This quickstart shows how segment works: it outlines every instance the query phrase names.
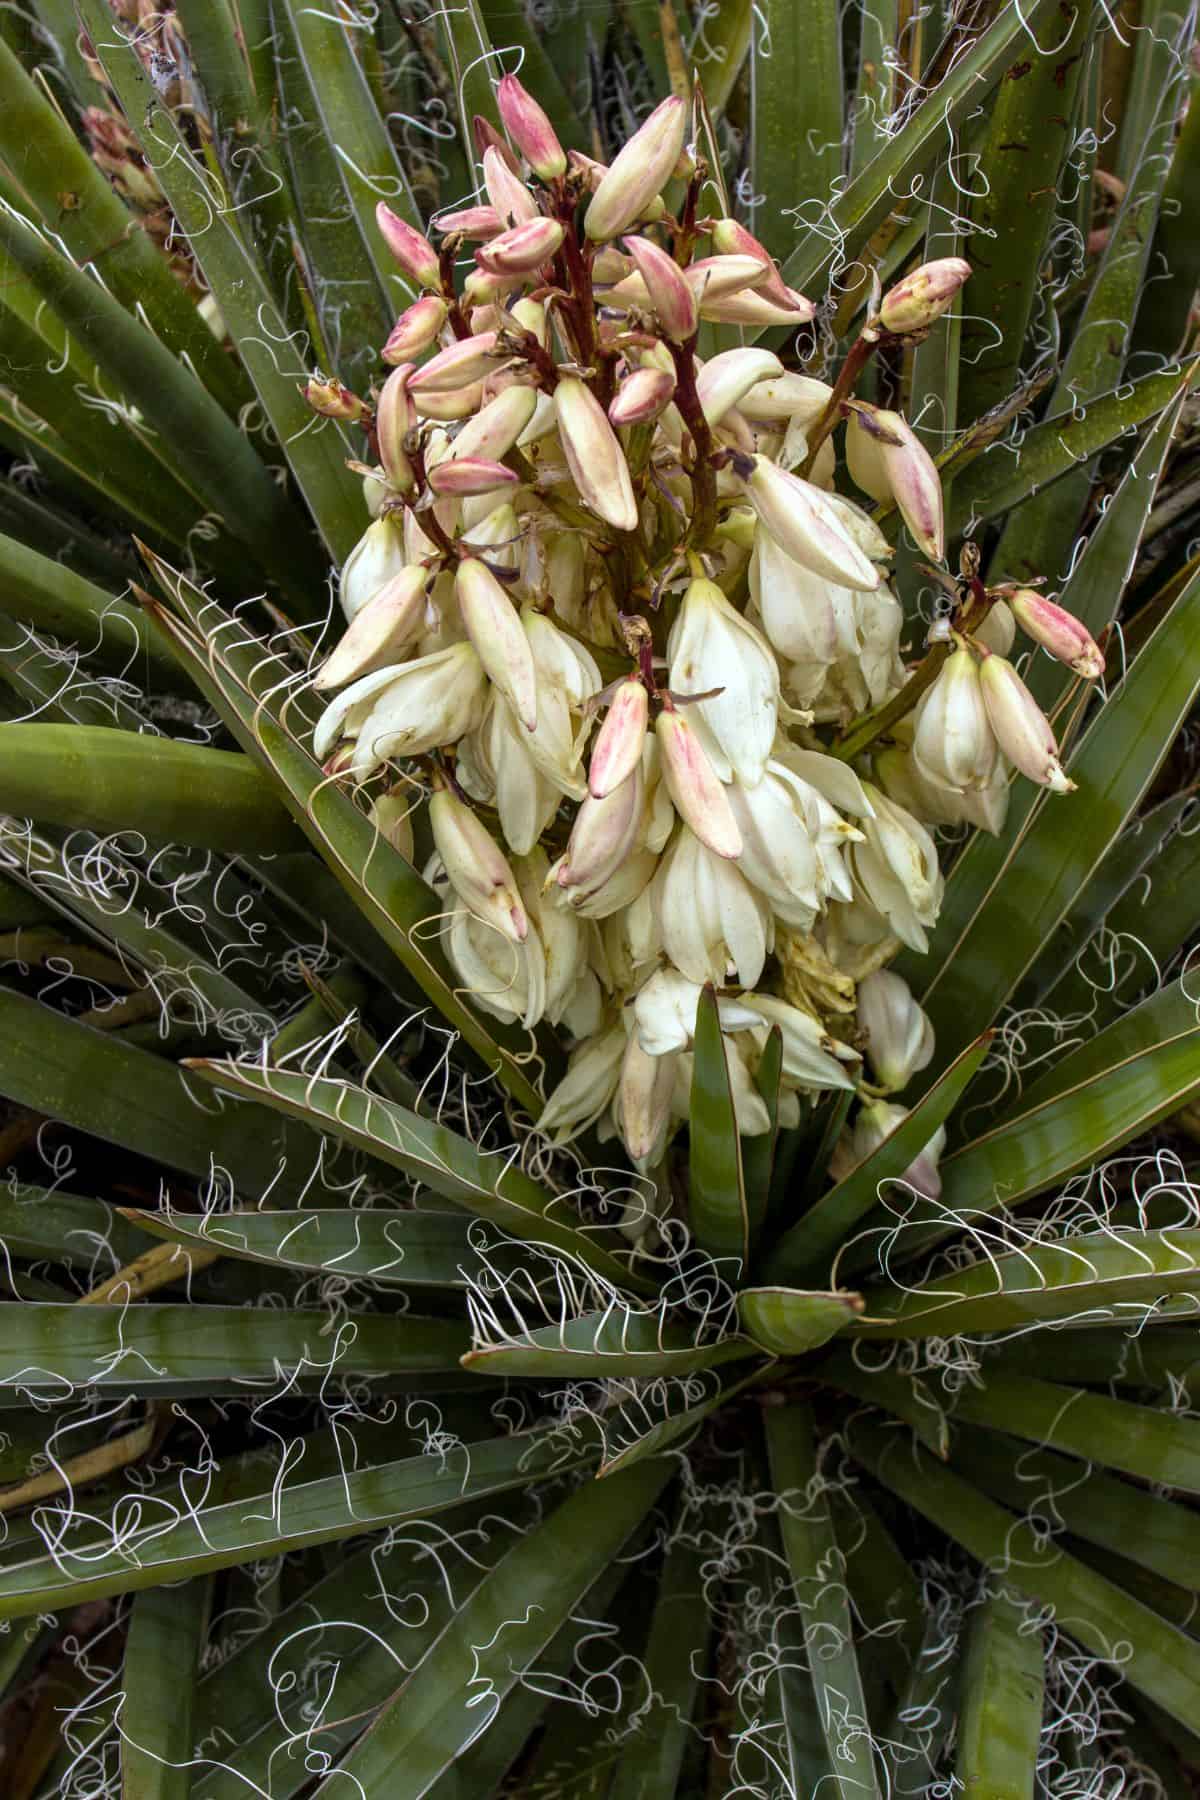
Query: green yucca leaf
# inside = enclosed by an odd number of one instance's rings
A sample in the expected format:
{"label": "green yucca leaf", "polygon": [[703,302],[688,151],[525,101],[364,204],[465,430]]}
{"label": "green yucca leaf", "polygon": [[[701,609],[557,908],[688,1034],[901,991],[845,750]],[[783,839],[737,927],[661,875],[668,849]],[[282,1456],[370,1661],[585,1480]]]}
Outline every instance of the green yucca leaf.
{"label": "green yucca leaf", "polygon": [[99,1518],[92,1541],[62,1546],[56,1555],[34,1553],[9,1562],[0,1572],[0,1617],[11,1618],[111,1594],[133,1592],[308,1545],[332,1543],[408,1519],[432,1517],[481,1497],[500,1495],[586,1463],[592,1452],[566,1452],[558,1441],[518,1434],[471,1445],[469,1470],[440,1454],[413,1456],[368,1469],[341,1469],[336,1475],[284,1485],[273,1500],[270,1481],[237,1499],[197,1509],[195,1515],[164,1527],[161,1519],[114,1535],[109,1519]]}
{"label": "green yucca leaf", "polygon": [[100,667],[133,675],[145,673],[151,685],[171,689],[183,686],[179,666],[149,629],[140,609],[95,585],[90,579],[11,536],[0,537],[0,612],[43,631],[88,648]]}
{"label": "green yucca leaf", "polygon": [[468,169],[478,160],[473,133],[473,119],[479,115],[495,128],[498,123],[488,68],[496,56],[478,0],[464,0],[464,4],[441,17],[439,37],[444,45],[458,106],[458,125]]}
{"label": "green yucca leaf", "polygon": [[1003,1592],[988,1596],[972,1616],[968,1627],[966,1660],[963,1672],[963,1704],[956,1758],[956,1772],[965,1800],[993,1800],[996,1796],[1032,1798],[1035,1790],[1044,1699],[1045,1659],[1041,1623],[1028,1617],[1026,1608]]}
{"label": "green yucca leaf", "polygon": [[1120,1673],[1141,1691],[1150,1693],[1173,1717],[1186,1721],[1195,1717],[1200,1691],[1200,1646],[1058,1546],[1045,1546],[1027,1520],[1019,1520],[895,1431],[855,1422],[850,1434],[851,1452],[893,1492],[932,1521],[986,1566],[1002,1574],[1006,1583],[1071,1620],[1071,1635],[1102,1660],[1111,1657],[1115,1646],[1122,1646]]}
{"label": "green yucca leaf", "polygon": [[955,1417],[1037,1443],[1042,1447],[1061,1450],[1140,1478],[1193,1492],[1200,1491],[1200,1423],[1122,1400],[1033,1378],[993,1373],[985,1389],[960,1392],[955,1407]]}
{"label": "green yucca leaf", "polygon": [[478,1698],[494,1710],[553,1637],[578,1600],[639,1525],[664,1488],[673,1468],[666,1459],[644,1463],[598,1486],[584,1487],[563,1502],[543,1524],[518,1541],[460,1609],[453,1624],[409,1675],[400,1698],[367,1731],[338,1771],[317,1790],[333,1794],[349,1774],[369,1793],[387,1784],[395,1794],[422,1794],[479,1732]]}
{"label": "green yucca leaf", "polygon": [[865,1404],[879,1407],[903,1421],[932,1454],[945,1461],[950,1441],[949,1425],[942,1403],[928,1381],[900,1372],[890,1357],[881,1366],[861,1357],[857,1349],[839,1347],[820,1364],[821,1379],[837,1391],[851,1396]]}
{"label": "green yucca leaf", "polygon": [[608,1789],[608,1800],[642,1800],[645,1795],[675,1793],[692,1718],[696,1708],[709,1624],[709,1610],[704,1588],[703,1549],[682,1533],[669,1545],[654,1602],[647,1645],[642,1658],[651,1703],[635,1734],[622,1750]]}
{"label": "green yucca leaf", "polygon": [[669,1325],[659,1314],[636,1312],[614,1306],[603,1312],[587,1313],[474,1349],[463,1356],[463,1366],[480,1375],[559,1376],[582,1379],[627,1376],[656,1376],[691,1373],[755,1355],[757,1346],[744,1337],[728,1336],[710,1344],[698,1343],[685,1327]]}
{"label": "green yucca leaf", "polygon": [[133,568],[123,554],[62,507],[34,497],[9,476],[0,481],[0,532],[26,549],[33,549],[55,563],[61,569],[74,571],[106,591],[121,591]]}
{"label": "green yucca leaf", "polygon": [[862,1219],[873,1210],[883,1185],[901,1177],[948,1117],[982,1064],[992,1041],[988,1033],[962,1053],[889,1136],[848,1175],[821,1196],[777,1242],[767,1264],[774,1275],[799,1274],[828,1262]]}
{"label": "green yucca leaf", "polygon": [[141,1800],[187,1800],[192,1784],[191,1758],[197,1671],[209,1620],[212,1597],[211,1577],[202,1577],[173,1588],[152,1589],[136,1596],[132,1606],[122,1668],[125,1696],[120,1713],[124,1786]]}
{"label": "green yucca leaf", "polygon": [[1196,78],[1193,74],[1188,106],[1175,146],[1169,174],[1163,189],[1151,254],[1152,260],[1160,257],[1173,279],[1149,282],[1140,298],[1133,343],[1136,350],[1173,355],[1184,340],[1188,315],[1187,299],[1200,285],[1200,257],[1195,234],[1187,227],[1186,198],[1194,189],[1200,155],[1200,119],[1193,104]]}
{"label": "green yucca leaf", "polygon": [[779,1109],[783,1051],[781,1030],[772,1025],[753,1079],[767,1109],[769,1127],[767,1131],[742,1141],[741,1156],[749,1248],[752,1253],[761,1237],[766,1224],[779,1136]]}
{"label": "green yucca leaf", "polygon": [[857,177],[883,147],[886,140],[885,124],[894,106],[893,76],[885,61],[896,42],[899,20],[896,0],[865,0],[860,12],[857,80],[850,121],[852,125],[849,172],[852,178]]}
{"label": "green yucca leaf", "polygon": [[798,1355],[817,1348],[849,1324],[862,1305],[858,1295],[811,1292],[785,1287],[755,1287],[743,1289],[738,1296],[738,1313],[743,1329],[759,1345],[771,1354],[783,1356]]}
{"label": "green yucca leaf", "polygon": [[809,1669],[830,1774],[836,1781],[852,1781],[856,1789],[871,1795],[879,1792],[852,1626],[848,1595],[844,1585],[828,1577],[837,1564],[838,1551],[826,1493],[817,1491],[817,1443],[811,1410],[802,1404],[766,1408],[764,1418],[772,1480],[781,1503],[779,1523],[794,1595],[800,1611]]}
{"label": "green yucca leaf", "polygon": [[[1103,1327],[1064,1330],[1054,1336],[1055,1372],[1065,1381],[1077,1385],[1115,1386],[1160,1393],[1175,1384],[1187,1391],[1200,1375],[1200,1345],[1193,1330],[1185,1326],[1160,1325],[1153,1331],[1118,1335]],[[1036,1338],[1017,1337],[1005,1341],[989,1354],[989,1365],[1006,1372],[1037,1375],[1045,1366],[1032,1354]]]}
{"label": "green yucca leaf", "polygon": [[735,1259],[744,1270],[749,1251],[749,1217],[741,1148],[715,990],[707,985],[700,996],[695,1025],[695,1049],[690,1105],[690,1170],[689,1217],[697,1244],[718,1259]]}
{"label": "green yucca leaf", "polygon": [[651,1383],[604,1423],[606,1446],[596,1476],[601,1479],[652,1456],[694,1433],[702,1423],[747,1387],[760,1385],[775,1365],[758,1363],[743,1376],[715,1375],[706,1398],[695,1400],[696,1385],[690,1376],[674,1383]]}
{"label": "green yucca leaf", "polygon": [[956,1426],[951,1464],[993,1497],[1021,1512],[1040,1509],[1062,1530],[1119,1553],[1169,1581],[1199,1586],[1200,1574],[1194,1555],[1196,1523],[1193,1509],[1159,1495],[1152,1496],[1127,1481],[1092,1468],[1086,1475],[1077,1462],[1046,1449],[1035,1450],[993,1432]]}
{"label": "green yucca leaf", "polygon": [[921,1647],[924,1609],[920,1584],[906,1557],[874,1505],[861,1491],[851,1500],[835,1489],[829,1498],[838,1546],[844,1558],[852,1603],[864,1627],[863,1642],[886,1663],[888,1684],[896,1694],[902,1693]]}
{"label": "green yucca leaf", "polygon": [[999,1130],[1006,1129],[1010,1121],[1073,1091],[1083,1084],[1133,1063],[1135,1058],[1190,1036],[1197,1026],[1196,1007],[1186,975],[1166,984],[1099,1034],[1081,1043],[1035,1079],[1001,1115]]}
{"label": "green yucca leaf", "polygon": [[868,1337],[947,1336],[1012,1329],[1036,1321],[1070,1318],[1093,1323],[1128,1324],[1143,1316],[1144,1305],[1170,1294],[1200,1295],[1200,1232],[1138,1232],[1118,1237],[1091,1233],[1037,1244],[911,1288],[869,1288],[863,1293],[864,1317],[851,1323],[856,1335]]}
{"label": "green yucca leaf", "polygon": [[[838,184],[842,171],[842,22],[837,0],[810,0],[802,32],[779,24],[759,41],[752,41],[750,54],[753,103],[751,146],[757,189],[764,194],[803,197],[827,194]],[[781,206],[754,216],[753,229],[774,256],[784,256],[794,241],[796,222]]]}
{"label": "green yucca leaf", "polygon": [[946,1631],[943,1622],[935,1616],[930,1621],[907,1682],[899,1695],[895,1713],[885,1728],[885,1761],[897,1795],[912,1796],[925,1794],[940,1760],[956,1713],[960,1672],[957,1660],[946,1656]]}
{"label": "green yucca leaf", "polygon": [[0,727],[0,806],[6,811],[63,826],[108,832],[138,831],[154,842],[181,842],[258,855],[296,849],[300,837],[261,771],[245,756],[200,745],[93,726],[3,723]]}
{"label": "green yucca leaf", "polygon": [[98,1271],[105,1275],[142,1254],[147,1246],[143,1234],[105,1202],[68,1192],[30,1186],[0,1191],[0,1236],[12,1255]]}

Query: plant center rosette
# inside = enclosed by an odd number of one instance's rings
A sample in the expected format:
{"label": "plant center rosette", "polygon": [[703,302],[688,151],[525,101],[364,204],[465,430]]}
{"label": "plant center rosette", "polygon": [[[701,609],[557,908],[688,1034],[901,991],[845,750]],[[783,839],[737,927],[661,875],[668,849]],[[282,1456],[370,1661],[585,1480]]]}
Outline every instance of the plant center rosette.
{"label": "plant center rosette", "polygon": [[[381,205],[379,226],[416,295],[381,350],[391,371],[370,403],[319,377],[307,389],[316,410],[365,426],[369,451],[362,469],[372,521],[340,573],[346,632],[314,677],[328,697],[315,742],[330,776],[367,792],[377,824],[411,858],[420,841],[451,963],[477,1006],[505,1021],[557,1026],[573,1049],[537,1124],[559,1145],[595,1125],[649,1170],[688,1113],[693,1035],[701,987],[715,986],[739,1130],[750,1137],[770,1127],[754,1074],[772,1030],[782,1037],[781,1123],[797,1124],[804,1096],[857,1089],[860,1103],[837,1154],[842,1170],[868,1153],[904,1114],[890,1099],[933,1054],[928,1021],[888,962],[902,946],[924,952],[944,891],[932,827],[961,822],[1000,829],[1014,772],[1067,792],[1053,733],[1008,657],[1018,627],[1089,680],[1104,664],[1087,631],[1035,588],[985,588],[970,545],[948,573],[938,470],[908,422],[853,392],[876,347],[919,342],[970,273],[958,259],[924,265],[879,300],[833,385],[789,369],[770,349],[721,341],[807,325],[816,312],[741,224],[703,213],[707,171],[687,142],[687,105],[666,99],[607,168],[561,148],[543,112],[513,76],[497,93],[510,144],[483,128],[484,202],[440,218],[441,249]],[[900,514],[944,600],[912,667],[902,657],[905,613],[887,578],[892,546],[862,497]],[[937,1139],[908,1173],[921,1192],[937,1193]],[[835,430],[841,428],[856,500],[836,491]]]}

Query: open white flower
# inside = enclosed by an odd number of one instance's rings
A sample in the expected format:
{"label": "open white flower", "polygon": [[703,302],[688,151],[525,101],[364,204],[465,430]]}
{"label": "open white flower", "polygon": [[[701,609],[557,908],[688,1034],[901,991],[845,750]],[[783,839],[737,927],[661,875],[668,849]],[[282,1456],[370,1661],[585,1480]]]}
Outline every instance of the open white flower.
{"label": "open white flower", "polygon": [[666,856],[655,879],[655,893],[665,949],[678,970],[694,981],[723,985],[732,978],[745,987],[753,987],[760,977],[774,937],[769,905],[731,862],[714,854],[684,826]]}
{"label": "open white flower", "polygon": [[727,782],[733,774],[748,787],[761,780],[775,735],[780,683],[778,666],[769,644],[730,604],[716,583],[700,577],[690,581],[669,640],[670,688],[677,696],[719,689],[718,693],[686,709],[690,724],[699,716],[705,728],[709,756],[719,777]]}

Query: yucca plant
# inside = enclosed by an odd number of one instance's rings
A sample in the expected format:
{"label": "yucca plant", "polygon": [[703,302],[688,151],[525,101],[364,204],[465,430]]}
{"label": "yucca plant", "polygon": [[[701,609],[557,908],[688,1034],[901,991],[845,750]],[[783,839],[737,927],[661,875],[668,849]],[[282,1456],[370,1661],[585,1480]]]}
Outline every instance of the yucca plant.
{"label": "yucca plant", "polygon": [[1200,912],[1189,715],[1200,679],[1192,333],[1200,249],[1187,209],[1200,151],[1192,20],[1161,5],[775,6],[424,9],[275,0],[36,0],[0,11],[0,599],[3,1093],[0,1747],[6,1796],[248,1796],[1187,1795],[1200,1768],[1200,1425],[1190,1416],[1200,1219],[1186,1158],[1200,1049],[1189,949]]}

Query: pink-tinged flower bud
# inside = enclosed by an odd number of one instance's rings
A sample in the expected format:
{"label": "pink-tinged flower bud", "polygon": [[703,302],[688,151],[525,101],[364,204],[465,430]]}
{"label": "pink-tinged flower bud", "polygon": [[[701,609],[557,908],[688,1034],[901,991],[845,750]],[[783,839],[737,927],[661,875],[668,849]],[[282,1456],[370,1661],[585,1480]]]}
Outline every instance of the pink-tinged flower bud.
{"label": "pink-tinged flower bud", "polygon": [[666,785],[676,809],[699,841],[721,858],[734,859],[742,852],[743,841],[725,790],[696,734],[678,711],[663,710],[656,721],[656,734]]}
{"label": "pink-tinged flower bud", "polygon": [[474,558],[462,560],[456,574],[455,587],[463,622],[487,675],[512,706],[522,724],[531,732],[536,729],[538,716],[535,666],[530,644],[515,607],[499,581],[484,563]]}
{"label": "pink-tinged flower bud", "polygon": [[308,379],[302,391],[307,404],[320,415],[349,423],[358,423],[364,418],[369,410],[364,402],[350,390],[334,379],[313,376]]}
{"label": "pink-tinged flower bud", "polygon": [[454,439],[450,453],[452,458],[482,458],[497,462],[513,447],[531,419],[536,408],[537,394],[533,388],[516,386],[506,389],[491,400],[472,418],[466,423]]}
{"label": "pink-tinged flower bud", "polygon": [[656,368],[644,367],[631,372],[620,385],[608,410],[608,418],[613,426],[624,427],[650,422],[659,417],[674,396],[675,380],[673,375]]}
{"label": "pink-tinged flower bud", "polygon": [[483,383],[477,381],[462,387],[458,387],[441,392],[429,392],[422,390],[412,395],[415,408],[420,418],[440,422],[452,422],[471,417],[477,412],[483,400]]}
{"label": "pink-tinged flower bud", "polygon": [[414,857],[414,843],[411,816],[413,803],[410,797],[402,791],[380,794],[371,804],[368,810],[368,819],[392,847],[411,863]]}
{"label": "pink-tinged flower bud", "polygon": [[381,201],[376,207],[376,220],[378,228],[390,252],[410,279],[422,287],[436,288],[440,287],[440,267],[437,253],[428,240]]}
{"label": "pink-tinged flower bud", "polygon": [[427,294],[411,306],[398,318],[381,351],[382,361],[393,366],[408,361],[425,350],[435,341],[445,322],[448,312],[447,302],[438,295]]}
{"label": "pink-tinged flower bud", "polygon": [[509,168],[516,174],[520,173],[517,159],[505,139],[489,119],[479,114],[473,114],[471,122],[472,136],[478,157],[482,158],[490,148],[496,150]]}
{"label": "pink-tinged flower bud", "polygon": [[670,1123],[672,1097],[675,1085],[677,1057],[673,1055],[650,1056],[642,1049],[636,1031],[629,1036],[621,1066],[615,1104],[622,1139],[628,1154],[634,1163],[652,1161],[662,1152]]}
{"label": "pink-tinged flower bud", "polygon": [[411,376],[408,385],[413,394],[432,394],[449,392],[480,380],[499,362],[504,360],[505,353],[497,348],[498,333],[491,331],[458,341],[436,355]]}
{"label": "pink-tinged flower bud", "polygon": [[567,166],[566,155],[547,115],[515,75],[504,75],[498,84],[496,99],[502,122],[523,157],[535,174],[544,181],[551,181],[565,174]]}
{"label": "pink-tinged flower bud", "polygon": [[594,194],[608,171],[608,165],[572,148],[568,153],[568,160],[570,168],[581,181],[585,189]]}
{"label": "pink-tinged flower bud", "polygon": [[495,207],[488,205],[477,205],[445,213],[434,221],[434,229],[444,235],[454,234],[469,240],[486,241],[500,234],[505,228],[505,222]]}
{"label": "pink-tinged flower bud", "polygon": [[623,242],[644,282],[649,299],[662,329],[673,341],[684,342],[695,333],[698,323],[698,311],[693,291],[680,267],[668,253],[648,240],[637,237],[626,237]]}
{"label": "pink-tinged flower bud", "polygon": [[970,650],[962,646],[951,653],[930,689],[923,696],[916,711],[913,753],[919,771],[928,779],[957,793],[981,789],[990,783],[996,760],[996,743],[984,703],[978,663]]}
{"label": "pink-tinged flower bud", "polygon": [[756,285],[756,291],[790,311],[794,310],[793,293],[784,283],[774,260],[767,249],[738,221],[726,218],[717,221],[711,233],[714,250],[721,255],[736,255],[753,257],[760,261],[768,271],[766,278]]}
{"label": "pink-tinged flower bud", "polygon": [[563,241],[564,229],[558,221],[540,216],[504,231],[476,253],[480,266],[497,276],[523,275],[536,271],[555,256]]}
{"label": "pink-tinged flower bud", "polygon": [[659,105],[619,153],[599,183],[586,212],[583,228],[593,242],[614,238],[640,218],[670,178],[683,146],[687,117],[686,103],[678,96],[670,96]]}
{"label": "pink-tinged flower bud", "polygon": [[620,444],[601,406],[583,381],[573,376],[559,380],[553,395],[559,431],[570,472],[583,503],[616,529],[633,530],[637,524],[637,507],[628,467]]}
{"label": "pink-tinged flower bud", "polygon": [[421,565],[410,565],[387,581],[355,615],[349,627],[315,676],[312,687],[319,691],[331,690],[385,665],[399,661],[404,650],[418,637],[424,621],[425,591],[430,573]]}
{"label": "pink-tinged flower bud", "polygon": [[711,427],[718,425],[730,410],[739,406],[742,399],[760,382],[783,373],[779,359],[771,352],[750,347],[722,352],[710,359],[697,375],[697,392],[704,415]]}
{"label": "pink-tinged flower bud", "polygon": [[936,465],[906,420],[900,414],[860,404],[852,411],[847,428],[847,456],[852,478],[876,500],[894,499],[915,541],[933,560],[942,561],[945,549],[942,488]]}
{"label": "pink-tinged flower bud", "polygon": [[690,264],[685,272],[688,283],[702,306],[757,288],[766,279],[767,268],[757,257],[740,255],[719,255],[697,260]]}
{"label": "pink-tinged flower bud", "polygon": [[1057,742],[1049,722],[1011,663],[999,655],[988,654],[982,663],[980,678],[988,718],[1002,752],[1016,768],[1030,779],[1059,793],[1072,792],[1076,785],[1065,774],[1060,764]]}
{"label": "pink-tinged flower bud", "polygon": [[879,313],[879,323],[889,332],[903,334],[926,330],[946,311],[971,273],[971,266],[964,259],[954,257],[935,260],[923,265],[892,287],[883,298]]}
{"label": "pink-tinged flower bud", "polygon": [[512,942],[523,943],[528,934],[528,921],[515,877],[503,853],[471,809],[448,789],[441,789],[432,795],[429,805],[429,817],[434,843],[452,887],[469,911],[498,930]]}
{"label": "pink-tinged flower bud", "polygon": [[891,970],[880,969],[871,972],[859,983],[857,992],[859,1024],[867,1033],[866,1053],[877,1082],[891,1091],[901,1091],[916,1073],[930,1064],[935,1048],[934,1032],[930,1020],[914,998],[906,982]]}
{"label": "pink-tinged flower bud", "polygon": [[757,456],[746,482],[747,495],[764,529],[791,558],[827,580],[858,591],[871,591],[879,586],[880,574],[843,527],[837,515],[820,490],[762,456]]}
{"label": "pink-tinged flower bud", "polygon": [[[843,1134],[835,1149],[831,1170],[837,1179],[842,1179],[877,1149],[908,1118],[908,1108],[880,1099],[872,1099],[860,1108],[852,1131]],[[946,1129],[940,1126],[900,1179],[925,1198],[933,1201],[941,1197],[942,1183],[938,1164],[946,1142]]]}
{"label": "pink-tinged flower bud", "polygon": [[1020,588],[1009,596],[1009,605],[1022,630],[1044,649],[1083,678],[1090,680],[1100,679],[1106,669],[1104,655],[1090,633],[1080,620],[1033,589]]}
{"label": "pink-tinged flower bud", "polygon": [[750,419],[770,424],[784,424],[799,420],[802,427],[814,423],[825,410],[833,392],[830,385],[814,378],[791,372],[785,372],[757,384],[741,401],[741,409]]}
{"label": "pink-tinged flower bud", "polygon": [[786,301],[780,301],[762,292],[747,289],[725,297],[714,297],[707,294],[701,299],[701,316],[713,322],[740,324],[763,328],[779,326],[793,329],[812,320],[816,312],[816,306],[796,290],[786,289]]}
{"label": "pink-tinged flower bud", "polygon": [[498,147],[488,147],[483,156],[483,175],[489,201],[496,211],[504,228],[531,221],[540,216],[534,195],[511,167]]}
{"label": "pink-tinged flower bud", "polygon": [[604,885],[624,863],[637,840],[645,803],[644,781],[639,764],[629,777],[600,799],[588,793],[576,813],[566,852],[553,871],[554,880],[570,904],[582,902]]}
{"label": "pink-tinged flower bud", "polygon": [[[501,328],[506,322],[500,309],[500,304],[522,278],[513,274],[500,275],[478,264],[465,278],[461,296],[462,305],[469,312],[473,333],[478,334],[481,330]],[[479,316],[486,307],[490,314],[486,321],[481,322]]]}
{"label": "pink-tinged flower bud", "polygon": [[1016,620],[1008,603],[1002,599],[995,601],[980,625],[974,627],[971,634],[974,641],[981,644],[990,651],[1006,656],[1010,653],[1016,636]]}
{"label": "pink-tinged flower bud", "polygon": [[404,446],[408,435],[416,427],[416,415],[409,392],[409,381],[414,370],[411,362],[395,367],[385,382],[377,402],[375,426],[380,458],[390,486],[402,492],[409,492],[415,484],[414,472]]}
{"label": "pink-tinged flower bud", "polygon": [[644,684],[637,678],[628,678],[620,683],[615,691],[608,711],[595,740],[589,766],[589,790],[594,797],[601,799],[626,780],[640,762],[647,732],[649,697]]}
{"label": "pink-tinged flower bud", "polygon": [[439,464],[428,473],[428,486],[439,496],[465,497],[489,493],[504,487],[518,485],[521,477],[502,463],[474,457],[455,457]]}

